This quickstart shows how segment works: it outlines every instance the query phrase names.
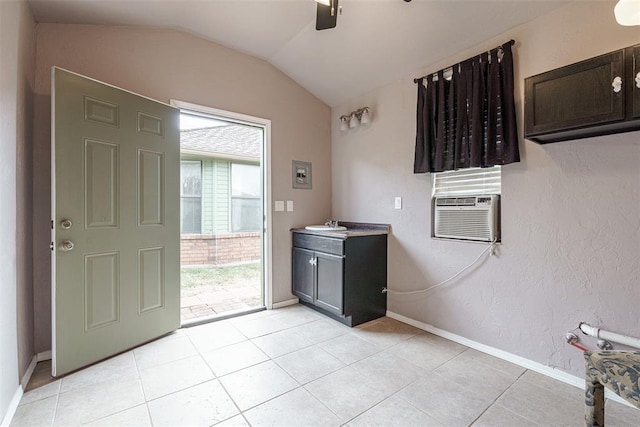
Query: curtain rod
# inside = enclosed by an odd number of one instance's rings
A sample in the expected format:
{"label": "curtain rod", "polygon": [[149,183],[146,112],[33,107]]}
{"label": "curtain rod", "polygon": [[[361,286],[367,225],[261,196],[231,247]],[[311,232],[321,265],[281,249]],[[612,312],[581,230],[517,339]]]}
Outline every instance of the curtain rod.
{"label": "curtain rod", "polygon": [[[453,65],[448,67],[447,67],[435,72],[431,73],[429,73],[421,77],[413,79],[414,83],[418,83],[419,80],[427,77],[430,75],[435,75],[441,71],[445,72],[444,71],[452,69],[456,64]],[[511,39],[508,43],[513,46],[515,44],[515,40]],[[504,45],[502,45],[490,50],[492,50],[501,48]]]}

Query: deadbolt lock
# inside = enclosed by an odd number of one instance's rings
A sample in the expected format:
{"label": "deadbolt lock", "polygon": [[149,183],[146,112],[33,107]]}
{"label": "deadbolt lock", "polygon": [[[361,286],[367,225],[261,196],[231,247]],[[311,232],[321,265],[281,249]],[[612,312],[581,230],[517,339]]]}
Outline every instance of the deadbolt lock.
{"label": "deadbolt lock", "polygon": [[73,224],[71,220],[67,219],[63,219],[60,223],[61,228],[67,230],[71,228]]}

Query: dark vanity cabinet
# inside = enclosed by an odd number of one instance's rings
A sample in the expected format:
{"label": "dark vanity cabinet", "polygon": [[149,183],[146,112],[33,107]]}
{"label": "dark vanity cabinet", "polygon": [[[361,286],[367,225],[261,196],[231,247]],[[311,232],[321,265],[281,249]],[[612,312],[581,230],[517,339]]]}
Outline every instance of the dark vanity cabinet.
{"label": "dark vanity cabinet", "polygon": [[384,316],[386,312],[386,295],[381,292],[386,287],[387,267],[387,235],[339,236],[334,237],[293,231],[292,265],[292,292],[303,303],[349,326],[354,326]]}
{"label": "dark vanity cabinet", "polygon": [[640,129],[640,45],[623,49],[537,75],[525,79],[525,138],[540,143],[547,143],[631,131]]}

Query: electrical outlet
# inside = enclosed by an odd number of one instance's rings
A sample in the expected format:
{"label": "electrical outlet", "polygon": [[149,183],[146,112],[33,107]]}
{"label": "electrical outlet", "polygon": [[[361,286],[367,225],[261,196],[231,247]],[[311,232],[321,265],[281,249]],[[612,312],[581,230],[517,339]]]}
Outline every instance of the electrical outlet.
{"label": "electrical outlet", "polygon": [[293,202],[292,200],[288,200],[286,203],[286,208],[287,212],[293,212]]}
{"label": "electrical outlet", "polygon": [[402,209],[402,198],[400,197],[395,197],[395,206],[394,204],[395,209]]}
{"label": "electrical outlet", "polygon": [[278,212],[284,211],[284,201],[275,201],[275,211]]}

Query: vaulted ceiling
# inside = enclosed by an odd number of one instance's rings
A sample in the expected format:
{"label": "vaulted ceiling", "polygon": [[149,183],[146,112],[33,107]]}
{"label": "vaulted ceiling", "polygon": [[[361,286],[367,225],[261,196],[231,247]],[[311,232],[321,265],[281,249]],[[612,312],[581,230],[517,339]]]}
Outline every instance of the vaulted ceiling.
{"label": "vaulted ceiling", "polygon": [[181,30],[266,60],[292,78],[330,106],[340,105],[349,99],[401,78],[414,75],[417,71],[564,5],[569,1],[545,0],[414,0],[410,3],[400,0],[339,0],[342,10],[335,29],[315,31],[316,4],[313,0],[29,0],[36,22],[81,24],[128,25],[171,28]]}

